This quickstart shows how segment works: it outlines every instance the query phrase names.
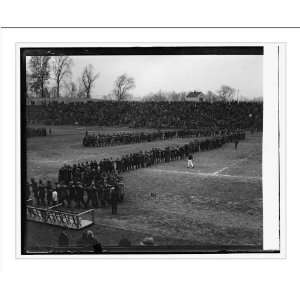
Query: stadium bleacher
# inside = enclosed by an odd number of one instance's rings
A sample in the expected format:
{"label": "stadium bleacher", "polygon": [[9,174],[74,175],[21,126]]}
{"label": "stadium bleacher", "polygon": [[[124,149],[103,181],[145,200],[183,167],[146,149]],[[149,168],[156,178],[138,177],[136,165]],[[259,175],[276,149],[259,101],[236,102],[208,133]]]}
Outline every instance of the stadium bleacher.
{"label": "stadium bleacher", "polygon": [[253,130],[261,131],[263,124],[263,102],[224,102],[220,101],[211,103],[209,102],[169,102],[165,101],[155,102],[120,101],[100,100],[99,101],[81,102],[73,102],[66,104],[62,102],[54,102],[32,105],[27,105],[27,122],[49,125],[72,125],[76,124],[90,126],[88,125],[107,126],[126,126],[134,128],[210,128],[219,128]]}

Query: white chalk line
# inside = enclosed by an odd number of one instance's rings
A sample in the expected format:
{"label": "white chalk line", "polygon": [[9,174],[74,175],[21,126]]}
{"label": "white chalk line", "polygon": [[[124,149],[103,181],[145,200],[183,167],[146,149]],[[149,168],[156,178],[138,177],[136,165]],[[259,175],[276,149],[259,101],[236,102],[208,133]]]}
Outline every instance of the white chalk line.
{"label": "white chalk line", "polygon": [[157,169],[149,168],[151,169],[146,169],[150,171],[155,171],[164,173],[183,174],[194,175],[196,176],[207,177],[224,178],[242,180],[255,180],[259,181],[262,180],[262,177],[256,176],[248,176],[236,175],[220,174],[216,174],[216,172],[212,173],[193,172],[185,171],[171,170]]}
{"label": "white chalk line", "polygon": [[245,158],[237,160],[233,163],[228,166],[225,167],[213,173],[214,175],[218,175],[227,169],[235,166],[244,161],[248,160],[249,157]]}

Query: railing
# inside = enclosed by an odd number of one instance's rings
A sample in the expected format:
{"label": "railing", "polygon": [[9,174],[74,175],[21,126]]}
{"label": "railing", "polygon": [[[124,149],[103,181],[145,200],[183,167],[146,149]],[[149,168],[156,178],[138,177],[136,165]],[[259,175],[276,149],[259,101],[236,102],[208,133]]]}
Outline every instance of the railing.
{"label": "railing", "polygon": [[94,208],[80,213],[73,213],[73,212],[57,210],[62,204],[61,203],[51,207],[45,208],[38,207],[32,206],[27,205],[26,210],[27,220],[36,222],[45,223],[51,225],[64,227],[72,229],[82,229],[93,224],[94,224]]}

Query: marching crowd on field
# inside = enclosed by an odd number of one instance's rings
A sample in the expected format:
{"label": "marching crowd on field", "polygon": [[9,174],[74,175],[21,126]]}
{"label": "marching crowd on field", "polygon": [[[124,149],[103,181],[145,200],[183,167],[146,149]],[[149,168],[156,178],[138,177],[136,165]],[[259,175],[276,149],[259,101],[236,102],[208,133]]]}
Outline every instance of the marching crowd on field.
{"label": "marching crowd on field", "polygon": [[59,171],[59,180],[54,184],[50,181],[44,182],[40,179],[37,183],[33,177],[30,183],[27,183],[27,199],[33,201],[35,206],[52,206],[60,203],[67,208],[89,208],[106,207],[111,205],[113,214],[117,213],[117,202],[124,200],[122,179],[114,170],[106,171],[102,170],[100,171],[96,162],[89,162],[85,163],[79,163],[72,166],[68,165],[64,165]]}
{"label": "marching crowd on field", "polygon": [[37,183],[34,178],[27,185],[27,200],[31,199],[38,206],[50,206],[54,204],[61,203],[66,207],[86,208],[91,207],[95,208],[99,206],[104,207],[111,205],[112,209],[112,214],[116,214],[118,202],[122,201],[124,197],[124,187],[120,174],[127,171],[149,167],[156,164],[185,159],[191,160],[191,154],[197,152],[209,150],[221,147],[224,143],[235,142],[245,139],[245,131],[237,131],[226,134],[206,139],[202,141],[195,139],[185,144],[174,147],[157,148],[153,148],[149,151],[142,151],[125,155],[116,159],[103,159],[98,162],[94,161],[69,165],[66,164],[59,169],[58,182],[53,185],[49,180],[45,183],[40,179]]}
{"label": "marching crowd on field", "polygon": [[212,103],[206,102],[174,102],[160,101],[156,102],[150,101],[143,102],[137,101],[118,101],[100,100],[102,101],[75,102],[66,104],[62,102],[51,102],[47,104],[31,105],[27,105],[27,122],[42,123],[50,125],[71,125],[78,124],[82,125],[113,126],[122,126],[150,128],[202,128],[206,127],[213,128],[226,128],[231,129],[240,128],[244,130],[249,129],[258,130],[262,130],[263,110],[263,102],[223,102],[221,101]]}
{"label": "marching crowd on field", "polygon": [[127,133],[105,134],[98,134],[90,133],[86,132],[82,142],[83,146],[90,147],[102,147],[118,145],[131,144],[137,143],[150,142],[158,140],[165,140],[173,138],[185,138],[205,136],[213,136],[219,134],[224,134],[227,130],[212,130],[204,128],[205,129],[190,129],[167,131],[160,131],[147,133],[143,132],[135,133]]}
{"label": "marching crowd on field", "polygon": [[[123,199],[123,186],[120,174],[127,171],[147,167],[160,163],[189,158],[192,153],[221,147],[224,143],[245,138],[244,130],[249,129],[262,130],[262,103],[256,102],[218,102],[214,103],[202,102],[145,102],[121,101],[98,101],[96,102],[80,102],[64,104],[60,102],[38,105],[31,105],[27,107],[27,118],[29,122],[66,125],[76,123],[82,125],[121,126],[159,128],[157,132],[121,133],[110,135],[94,135],[87,132],[83,139],[83,145],[101,147],[122,144],[137,143],[161,140],[177,137],[181,138],[186,137],[212,136],[212,138],[201,141],[197,139],[185,144],[174,147],[154,148],[149,151],[139,152],[124,155],[116,159],[104,159],[99,162],[95,161],[62,166],[59,171],[58,182],[54,184],[52,182],[32,179],[27,185],[27,199],[31,199],[38,205],[50,205],[60,202],[66,207],[76,207],[80,208],[112,206],[113,213],[116,213],[116,204]],[[35,129],[27,128],[28,135],[39,134],[48,134],[45,128]],[[171,128],[168,130],[160,130],[163,128]],[[201,130],[190,128],[202,128]],[[238,132],[235,128],[240,128]]]}
{"label": "marching crowd on field", "polygon": [[26,136],[28,137],[47,136],[47,129],[45,128],[31,128],[27,127],[26,130]]}

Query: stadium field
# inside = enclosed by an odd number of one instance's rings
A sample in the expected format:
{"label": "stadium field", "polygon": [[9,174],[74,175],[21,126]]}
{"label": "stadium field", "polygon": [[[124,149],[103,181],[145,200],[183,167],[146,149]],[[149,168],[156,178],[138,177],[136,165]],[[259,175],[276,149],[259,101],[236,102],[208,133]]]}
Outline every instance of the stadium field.
{"label": "stadium field", "polygon": [[[236,151],[233,144],[226,144],[221,148],[194,155],[195,169],[187,169],[187,161],[176,161],[165,164],[160,164],[147,168],[132,171],[122,174],[125,186],[125,201],[118,206],[118,215],[111,215],[111,208],[102,208],[96,209],[95,224],[91,227],[96,237],[104,246],[117,245],[120,239],[124,237],[128,238],[133,245],[137,245],[145,236],[153,236],[156,245],[237,245],[261,246],[262,242],[263,231],[262,215],[262,172],[261,168],[262,150],[262,134],[246,134],[246,140],[240,142]],[[27,169],[28,177],[57,180],[58,169],[65,163],[71,164],[75,162],[120,156],[125,153],[129,153],[149,149],[153,147],[162,147],[186,143],[189,139],[173,139],[164,141],[99,148],[86,148],[81,145],[82,138],[86,130],[98,132],[100,128],[88,128],[77,126],[52,127],[52,135],[45,137],[38,137],[27,139]],[[26,222],[26,248],[49,246],[57,246],[57,239],[62,229],[51,225]],[[67,232],[71,244],[76,242],[83,232],[70,230]],[[114,131],[132,131],[136,129],[120,128],[102,128],[100,129],[108,133]]]}

